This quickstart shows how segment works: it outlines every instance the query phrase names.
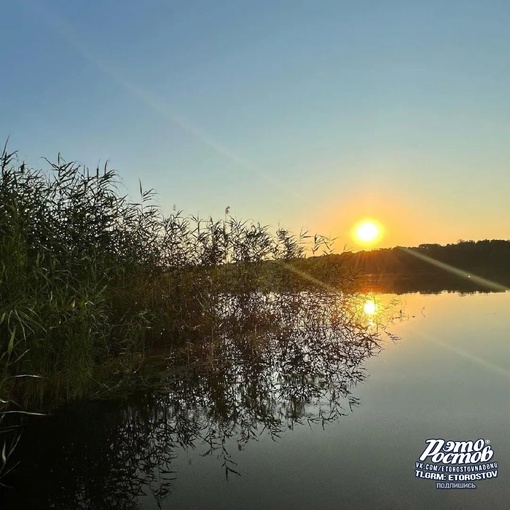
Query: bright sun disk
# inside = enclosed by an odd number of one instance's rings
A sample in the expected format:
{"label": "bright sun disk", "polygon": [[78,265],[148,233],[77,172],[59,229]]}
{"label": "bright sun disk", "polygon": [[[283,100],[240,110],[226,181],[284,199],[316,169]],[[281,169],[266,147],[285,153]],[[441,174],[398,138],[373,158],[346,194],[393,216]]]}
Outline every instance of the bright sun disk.
{"label": "bright sun disk", "polygon": [[382,230],[379,224],[374,221],[370,220],[365,220],[356,225],[354,229],[354,236],[358,242],[369,244],[373,243],[379,240],[382,235]]}

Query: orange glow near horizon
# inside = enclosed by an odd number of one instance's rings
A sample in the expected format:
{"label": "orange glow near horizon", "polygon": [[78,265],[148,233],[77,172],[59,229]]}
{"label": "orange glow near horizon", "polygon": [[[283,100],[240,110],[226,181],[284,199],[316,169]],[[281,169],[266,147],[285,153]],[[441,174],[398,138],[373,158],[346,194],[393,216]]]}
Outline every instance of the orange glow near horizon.
{"label": "orange glow near horizon", "polygon": [[[335,239],[334,248],[334,253],[341,253],[347,251],[371,250],[399,246],[417,246],[422,243],[441,241],[445,240],[444,233],[438,228],[440,224],[435,217],[436,226],[433,232],[429,223],[424,221],[423,216],[404,199],[398,199],[394,201],[384,201],[382,197],[374,194],[367,197],[353,196],[345,202],[325,202],[324,207],[324,213],[313,217],[306,226],[309,232],[320,233]],[[379,235],[370,242],[360,240],[356,235],[356,230],[359,225],[366,222],[374,223],[379,229]]]}

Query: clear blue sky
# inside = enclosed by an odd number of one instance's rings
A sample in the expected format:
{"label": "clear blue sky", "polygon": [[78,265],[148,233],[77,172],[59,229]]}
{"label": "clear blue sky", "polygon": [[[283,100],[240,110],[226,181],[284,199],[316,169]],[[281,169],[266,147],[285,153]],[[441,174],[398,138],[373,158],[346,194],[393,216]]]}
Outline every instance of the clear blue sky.
{"label": "clear blue sky", "polygon": [[461,239],[510,238],[510,5],[509,1],[275,0],[133,0],[124,2],[109,0],[3,0],[0,39],[0,142],[10,136],[10,144],[30,166],[45,167],[42,156],[54,159],[58,153],[92,167],[109,160],[122,177],[129,193],[136,197],[139,177],[146,188],[155,188],[164,211],[170,212],[174,204],[188,213],[221,218],[227,205],[235,217],[339,236],[339,246],[355,247],[349,231],[358,219],[369,216],[379,220],[387,230],[381,246],[412,245],[427,242],[449,243]]}

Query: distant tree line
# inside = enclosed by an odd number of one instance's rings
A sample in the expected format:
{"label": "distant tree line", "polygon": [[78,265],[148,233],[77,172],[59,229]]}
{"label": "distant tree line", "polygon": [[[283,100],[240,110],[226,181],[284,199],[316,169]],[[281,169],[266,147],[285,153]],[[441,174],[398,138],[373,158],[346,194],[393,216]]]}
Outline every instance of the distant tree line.
{"label": "distant tree line", "polygon": [[395,275],[412,278],[429,275],[441,275],[446,271],[431,261],[436,261],[476,275],[489,277],[493,275],[510,275],[510,240],[484,240],[482,241],[460,241],[455,244],[448,244],[444,246],[439,244],[423,244],[413,248],[398,247],[368,251],[350,252],[329,255],[318,258],[308,259],[310,263],[314,260],[323,267],[329,266],[342,267],[346,273],[361,275]]}

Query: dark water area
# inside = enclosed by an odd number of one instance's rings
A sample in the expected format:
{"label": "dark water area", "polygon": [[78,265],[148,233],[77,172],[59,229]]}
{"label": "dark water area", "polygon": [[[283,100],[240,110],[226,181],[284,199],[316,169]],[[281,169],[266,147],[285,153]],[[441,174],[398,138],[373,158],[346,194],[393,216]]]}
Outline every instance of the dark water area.
{"label": "dark water area", "polygon": [[[1,509],[56,509],[259,508],[448,509],[508,508],[510,501],[509,471],[510,467],[510,293],[467,293],[463,291],[432,294],[372,294],[357,301],[358,313],[366,315],[365,329],[379,336],[379,347],[359,334],[340,338],[320,320],[303,334],[266,335],[267,343],[222,344],[212,356],[177,367],[170,362],[153,377],[161,379],[156,390],[115,400],[75,403],[46,418],[29,419],[11,460],[20,464],[3,482],[13,487],[1,490]],[[416,463],[431,438],[475,442],[481,438],[494,451],[490,463],[497,463],[498,477],[473,481],[477,489],[438,489],[434,480],[417,475]]]}

